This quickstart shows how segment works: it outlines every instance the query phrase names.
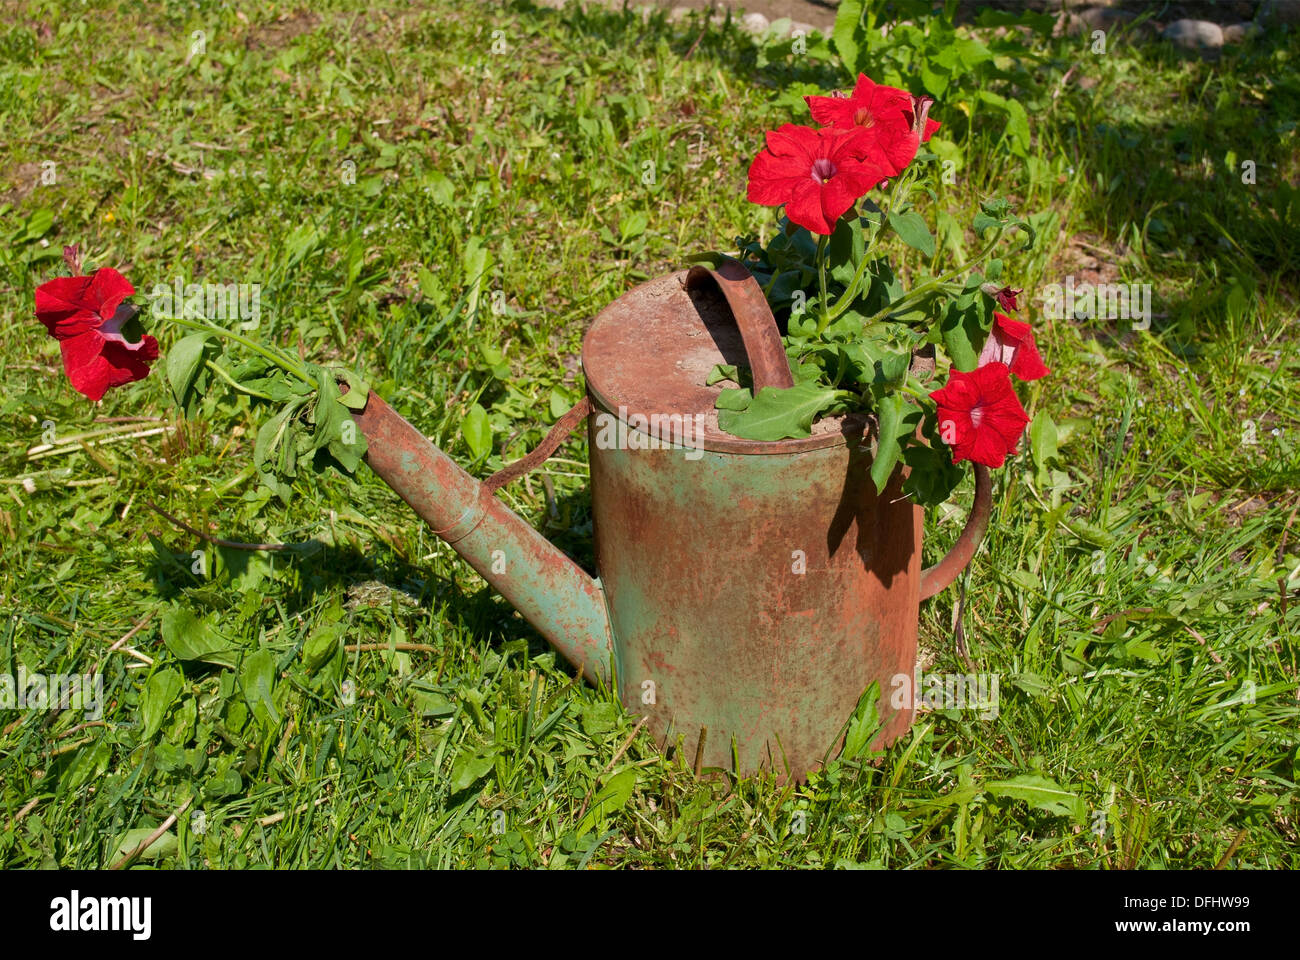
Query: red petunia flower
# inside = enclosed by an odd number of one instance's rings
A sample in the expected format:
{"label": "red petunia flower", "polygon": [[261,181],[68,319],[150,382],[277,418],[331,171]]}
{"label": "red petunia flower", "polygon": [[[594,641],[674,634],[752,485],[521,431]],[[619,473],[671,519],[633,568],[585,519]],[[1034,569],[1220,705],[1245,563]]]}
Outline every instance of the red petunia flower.
{"label": "red petunia flower", "polygon": [[109,388],[143,379],[149,372],[148,365],[159,357],[158,341],[148,334],[136,342],[128,341],[121,332],[123,325],[136,315],[136,307],[122,302],[135,291],[126,278],[112,268],[102,268],[90,276],[56,278],[38,287],[35,294],[36,315],[60,344],[65,371],[73,387],[93,401],[98,401]]}
{"label": "red petunia flower", "polygon": [[878,85],[861,73],[852,94],[845,96],[805,96],[813,118],[819,123],[839,129],[856,128],[868,129],[888,161],[890,177],[900,175],[914,158],[921,143],[927,142],[941,124],[928,118],[928,112],[934,101],[929,96],[915,97],[906,91],[884,85]]}
{"label": "red petunia flower", "polygon": [[755,158],[749,170],[748,200],[770,206],[785,205],[787,218],[817,234],[828,235],[834,231],[835,223],[856,201],[888,174],[883,159],[864,130],[815,129],[786,123],[779,130],[766,132],[766,146]]}
{"label": "red petunia flower", "polygon": [[1051,372],[1043,363],[1029,324],[1017,321],[995,310],[992,329],[979,358],[979,365],[983,367],[988,364],[1005,364],[1013,375],[1024,381],[1040,379]]}
{"label": "red petunia flower", "polygon": [[1006,455],[1015,453],[1021,436],[1029,420],[1012,386],[1008,367],[1002,363],[990,363],[972,372],[952,371],[946,387],[929,394],[936,403],[941,438],[952,447],[953,461],[969,460],[995,468],[1002,466]]}

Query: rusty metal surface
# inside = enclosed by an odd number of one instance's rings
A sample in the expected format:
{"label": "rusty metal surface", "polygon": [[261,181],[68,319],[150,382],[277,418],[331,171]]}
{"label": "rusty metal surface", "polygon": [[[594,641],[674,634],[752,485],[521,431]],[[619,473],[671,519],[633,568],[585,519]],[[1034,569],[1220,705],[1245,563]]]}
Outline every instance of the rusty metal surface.
{"label": "rusty metal surface", "polygon": [[[688,759],[746,776],[762,769],[801,780],[831,754],[864,689],[877,681],[884,725],[875,745],[887,746],[911,725],[911,709],[893,709],[889,693],[914,675],[919,601],[945,587],[970,560],[989,521],[989,472],[977,466],[975,507],[958,543],[936,567],[920,570],[923,511],[901,495],[901,470],[879,497],[870,478],[869,421],[830,417],[805,440],[743,441],[719,431],[712,403],[721,387],[703,385],[713,364],[745,362],[747,344],[725,300],[710,290],[687,290],[683,271],[638,287],[600,313],[582,349],[593,416],[588,421],[595,546],[600,582],[594,581],[373,394],[355,420],[368,439],[370,466],[592,682],[615,680],[625,708],[649,716],[648,727],[666,748],[679,742]],[[697,443],[647,443],[637,417],[656,414],[705,418]],[[497,474],[503,481],[537,464],[585,410],[581,403],[553,431],[541,450]],[[770,351],[770,337],[757,333],[754,352]],[[770,356],[756,375],[773,376]]]}
{"label": "rusty metal surface", "polygon": [[923,571],[921,576],[920,599],[928,599],[951,584],[972,559],[986,532],[991,512],[991,482],[988,468],[980,463],[973,464],[976,487],[973,505],[964,528],[957,541],[941,561]]}
{"label": "rusty metal surface", "polygon": [[714,289],[687,289],[686,270],[638,285],[598,314],[585,336],[582,355],[583,369],[593,401],[608,411],[630,418],[700,417],[700,445],[703,449],[757,455],[779,455],[840,445],[870,432],[870,419],[855,415],[825,418],[814,425],[811,437],[776,441],[752,441],[735,437],[719,429],[714,400],[727,383],[704,384],[715,364],[748,365],[747,347],[726,300]]}
{"label": "rusty metal surface", "polygon": [[352,415],[368,442],[367,463],[389,485],[485,579],[592,683],[610,682],[610,630],[603,591],[593,579],[529,525],[501,503],[371,391],[365,409]]}
{"label": "rusty metal surface", "polygon": [[703,764],[748,775],[762,768],[801,779],[828,756],[860,696],[873,680],[881,683],[881,714],[888,719],[876,745],[889,744],[911,724],[911,711],[890,712],[889,693],[897,676],[911,677],[916,659],[922,511],[899,496],[898,480],[879,498],[869,478],[868,453],[843,445],[795,454],[750,456],[709,451],[692,461],[679,449],[606,449],[593,442],[591,464],[597,562],[610,605],[620,697],[628,711],[649,715],[649,727],[666,746],[681,736],[687,760],[694,756],[701,727],[708,727]]}
{"label": "rusty metal surface", "polygon": [[754,276],[739,262],[725,258],[716,271],[700,265],[689,268],[684,285],[689,291],[715,285],[729,305],[744,345],[748,363],[753,375],[753,389],[755,393],[767,386],[790,388],[794,382],[779,330],[764,293]]}

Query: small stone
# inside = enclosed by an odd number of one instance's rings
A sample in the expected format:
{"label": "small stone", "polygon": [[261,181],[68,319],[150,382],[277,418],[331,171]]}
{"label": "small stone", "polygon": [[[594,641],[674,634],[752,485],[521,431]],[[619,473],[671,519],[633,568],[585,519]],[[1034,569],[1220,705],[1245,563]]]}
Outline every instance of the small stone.
{"label": "small stone", "polygon": [[1134,19],[1134,14],[1118,9],[1100,6],[1093,6],[1079,12],[1078,16],[1091,28],[1107,31],[1130,20]]}
{"label": "small stone", "polygon": [[1255,37],[1262,33],[1262,29],[1255,22],[1242,22],[1223,27],[1223,35],[1225,44],[1238,44]]}
{"label": "small stone", "polygon": [[749,32],[757,34],[761,34],[766,32],[770,24],[768,18],[764,15],[760,13],[747,13],[741,19],[740,24],[743,29]]}
{"label": "small stone", "polygon": [[1206,21],[1183,19],[1168,24],[1162,34],[1163,38],[1184,49],[1191,50],[1216,49],[1224,45],[1224,34],[1219,25]]}
{"label": "small stone", "polygon": [[791,31],[792,35],[797,35],[810,36],[814,33],[820,32],[818,28],[811,24],[794,20],[791,25]]}

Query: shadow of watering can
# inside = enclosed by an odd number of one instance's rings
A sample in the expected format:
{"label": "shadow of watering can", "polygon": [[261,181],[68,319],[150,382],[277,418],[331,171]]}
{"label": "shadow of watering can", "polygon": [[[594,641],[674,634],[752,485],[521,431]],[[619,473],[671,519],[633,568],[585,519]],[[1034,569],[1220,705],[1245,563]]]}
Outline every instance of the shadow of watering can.
{"label": "shadow of watering can", "polygon": [[[807,438],[765,442],[741,439],[719,430],[714,401],[721,388],[704,384],[715,363],[749,365],[755,388],[793,384],[777,325],[756,280],[737,262],[727,261],[716,272],[697,267],[642,284],[600,312],[585,336],[582,357],[588,396],[558,421],[539,448],[482,483],[469,475],[373,393],[355,420],[367,438],[369,466],[590,681],[614,684],[627,711],[641,715],[664,749],[679,743],[687,758],[744,775],[763,769],[801,779],[831,755],[863,691],[876,680],[883,726],[874,745],[886,746],[911,725],[912,709],[891,709],[890,692],[915,668],[919,602],[949,585],[974,554],[987,526],[990,507],[989,473],[977,464],[975,505],[960,539],[940,564],[921,570],[922,509],[901,496],[901,471],[879,497],[869,477],[873,422],[853,416],[823,418]],[[583,419],[587,419],[597,578],[593,579],[493,496],[496,488],[544,462]]]}

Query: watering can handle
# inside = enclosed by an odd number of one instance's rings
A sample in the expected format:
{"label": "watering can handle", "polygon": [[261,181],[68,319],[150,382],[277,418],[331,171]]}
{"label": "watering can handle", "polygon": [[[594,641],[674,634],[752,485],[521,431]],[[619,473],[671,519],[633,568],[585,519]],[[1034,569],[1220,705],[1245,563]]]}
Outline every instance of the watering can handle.
{"label": "watering can handle", "polygon": [[[755,393],[764,386],[792,387],[793,380],[779,330],[761,286],[745,266],[732,258],[722,258],[716,271],[699,264],[691,267],[686,278],[686,288],[698,288],[712,278],[728,303],[740,330],[753,375]],[[991,482],[987,467],[974,463],[976,487],[974,503],[966,524],[957,541],[941,561],[921,572],[920,599],[932,597],[951,584],[972,559],[986,532],[991,512]]]}
{"label": "watering can handle", "polygon": [[713,270],[701,265],[692,266],[688,271],[685,284],[688,289],[697,289],[712,279],[726,300],[739,328],[752,372],[755,393],[767,386],[790,388],[794,383],[780,333],[762,287],[746,267],[737,260],[722,257],[718,268]]}
{"label": "watering can handle", "polygon": [[965,526],[957,541],[945,556],[936,564],[921,571],[920,599],[924,600],[935,595],[951,584],[972,559],[986,532],[991,512],[991,483],[988,468],[976,462],[974,469],[976,487],[974,502]]}

